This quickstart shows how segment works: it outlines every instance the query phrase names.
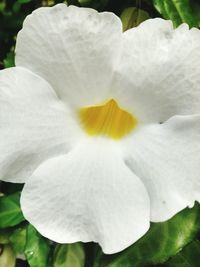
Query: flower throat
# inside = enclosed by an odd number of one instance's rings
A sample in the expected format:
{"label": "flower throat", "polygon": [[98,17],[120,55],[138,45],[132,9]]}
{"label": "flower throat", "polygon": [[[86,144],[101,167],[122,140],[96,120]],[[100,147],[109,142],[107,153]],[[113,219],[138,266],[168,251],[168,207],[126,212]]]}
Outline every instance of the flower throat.
{"label": "flower throat", "polygon": [[108,137],[114,139],[120,139],[132,131],[136,126],[138,122],[136,118],[131,114],[125,110],[121,109],[115,100],[111,99],[103,105],[84,107],[80,109],[80,119],[84,129],[90,136],[95,136],[100,135]]}

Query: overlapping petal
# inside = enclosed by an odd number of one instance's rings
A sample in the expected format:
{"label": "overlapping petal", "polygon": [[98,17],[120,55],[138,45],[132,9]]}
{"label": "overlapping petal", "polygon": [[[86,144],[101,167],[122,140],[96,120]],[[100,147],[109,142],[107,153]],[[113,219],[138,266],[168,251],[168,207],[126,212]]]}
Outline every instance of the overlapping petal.
{"label": "overlapping petal", "polygon": [[75,130],[77,127],[70,114],[62,104],[53,90],[48,83],[41,78],[27,70],[19,67],[2,70],[0,73],[0,131],[1,135],[0,142],[0,176],[1,180],[16,182],[25,182],[33,171],[42,161],[55,155],[67,152],[69,148],[73,143],[78,130]]}
{"label": "overlapping petal", "polygon": [[67,155],[54,158],[47,161],[36,170],[31,178],[26,184],[22,193],[21,204],[25,217],[45,236],[60,243],[69,243],[79,241],[96,241],[101,245],[105,253],[114,253],[122,250],[133,243],[147,231],[149,226],[149,213],[150,211],[148,195],[142,182],[127,167],[121,158],[121,154],[113,142],[109,144],[104,140],[92,140],[80,144]]}
{"label": "overlapping petal", "polygon": [[123,50],[120,62],[116,67],[116,75],[114,76],[112,89],[113,94],[122,106],[125,106],[135,114],[141,122],[162,122],[175,115],[186,115],[200,113],[200,92],[199,88],[200,80],[200,31],[194,28],[189,30],[187,25],[183,24],[176,29],[173,29],[172,22],[157,18],[145,21],[138,27],[131,29],[124,33],[123,38]]}
{"label": "overlapping petal", "polygon": [[127,164],[137,176],[141,178],[147,189],[150,196],[151,208],[151,221],[157,222],[167,220],[184,208],[193,206],[195,200],[200,201],[200,119],[200,115],[193,115],[189,116],[174,116],[163,124],[159,125],[152,124],[142,128],[131,138],[126,141],[126,149],[125,156]]}
{"label": "overlapping petal", "polygon": [[93,9],[81,8],[61,4],[51,8],[39,8],[26,18],[22,29],[17,38],[16,51],[16,64],[30,69],[44,78],[50,83],[57,92],[60,97],[68,103],[79,107],[85,105],[98,103],[104,101],[109,97],[108,92],[110,88],[110,83],[113,73],[113,68],[119,56],[119,48],[121,44],[122,26],[119,18],[112,13],[99,13]]}

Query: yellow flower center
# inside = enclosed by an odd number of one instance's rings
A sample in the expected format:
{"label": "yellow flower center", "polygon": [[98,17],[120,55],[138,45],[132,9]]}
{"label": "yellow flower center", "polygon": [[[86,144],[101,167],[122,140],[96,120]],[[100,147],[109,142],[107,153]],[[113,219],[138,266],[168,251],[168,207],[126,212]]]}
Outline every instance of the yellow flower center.
{"label": "yellow flower center", "polygon": [[121,109],[115,100],[112,99],[102,105],[84,107],[80,109],[80,119],[84,129],[90,136],[103,135],[113,139],[119,139],[131,132],[133,128],[135,128],[138,122],[136,118],[131,114],[125,110]]}

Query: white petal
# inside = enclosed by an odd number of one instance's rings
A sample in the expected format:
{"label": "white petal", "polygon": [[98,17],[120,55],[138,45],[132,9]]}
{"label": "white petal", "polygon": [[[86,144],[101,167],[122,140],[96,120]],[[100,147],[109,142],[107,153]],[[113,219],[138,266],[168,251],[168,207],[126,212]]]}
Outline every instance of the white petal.
{"label": "white petal", "polygon": [[62,104],[48,83],[38,76],[23,68],[17,67],[4,70],[0,72],[0,159],[0,179],[13,182],[24,182],[30,175],[33,171],[43,160],[67,151],[69,147],[70,136],[74,133],[75,127],[72,120]]}
{"label": "white petal", "polygon": [[151,204],[151,220],[155,222],[166,220],[168,219],[187,206],[192,207],[195,200],[200,201],[200,115],[195,115],[193,116],[177,116],[173,117],[161,125],[151,125],[144,127],[129,139],[126,144],[127,151],[125,152],[127,165],[134,171],[137,176],[141,178],[149,193]]}
{"label": "white petal", "polygon": [[81,8],[61,4],[50,8],[39,8],[26,18],[22,29],[17,38],[16,53],[16,65],[24,66],[37,73],[48,81],[58,93],[59,96],[72,104],[80,106],[102,102],[108,97],[108,91],[110,88],[110,83],[112,76],[113,67],[119,55],[119,49],[122,33],[122,26],[119,18],[110,12],[99,13],[93,9]]}
{"label": "white petal", "polygon": [[90,139],[91,141],[82,143],[67,155],[57,157],[46,162],[36,170],[32,177],[26,184],[22,193],[21,203],[23,212],[27,220],[31,222],[38,230],[41,234],[59,243],[72,243],[77,241],[81,241],[85,242],[92,241],[98,242],[102,247],[105,253],[114,253],[124,249],[142,236],[149,229],[149,199],[143,184],[125,165],[118,150],[115,143],[104,142]]}
{"label": "white petal", "polygon": [[139,27],[131,29],[124,33],[123,50],[121,61],[116,67],[116,73],[113,88],[113,93],[122,105],[128,108],[136,115],[140,121],[162,122],[175,115],[190,115],[200,112],[200,92],[199,88],[200,80],[200,31],[194,28],[189,30],[187,25],[185,24],[174,30],[170,21],[166,21],[162,19],[157,18],[145,21]]}

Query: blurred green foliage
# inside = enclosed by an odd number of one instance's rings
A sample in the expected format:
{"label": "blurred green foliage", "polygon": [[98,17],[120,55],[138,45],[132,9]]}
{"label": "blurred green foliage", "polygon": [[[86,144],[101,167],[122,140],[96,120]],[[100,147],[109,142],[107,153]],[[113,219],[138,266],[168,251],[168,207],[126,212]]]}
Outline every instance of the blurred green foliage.
{"label": "blurred green foliage", "polygon": [[[185,209],[170,220],[166,222],[162,223],[153,224],[147,234],[134,244],[122,252],[109,256],[104,255],[99,246],[93,243],[85,244],[78,243],[70,245],[61,245],[50,241],[40,235],[24,218],[21,211],[19,202],[20,194],[23,185],[6,183],[2,182],[0,189],[0,267],[98,267],[143,267],[147,266],[172,267],[200,267],[200,207],[197,203],[192,209]],[[124,30],[137,26],[143,21],[149,18],[160,17],[172,20],[175,27],[184,22],[188,23],[190,27],[200,27],[200,0],[90,0],[68,0],[68,5],[73,5],[93,8],[99,11],[110,11],[121,17]],[[22,27],[23,21],[27,15],[37,8],[43,6],[50,6],[60,3],[67,2],[56,0],[0,0],[0,69],[14,66],[14,52],[16,37],[18,32]],[[21,260],[15,258],[21,253],[27,259]]]}

